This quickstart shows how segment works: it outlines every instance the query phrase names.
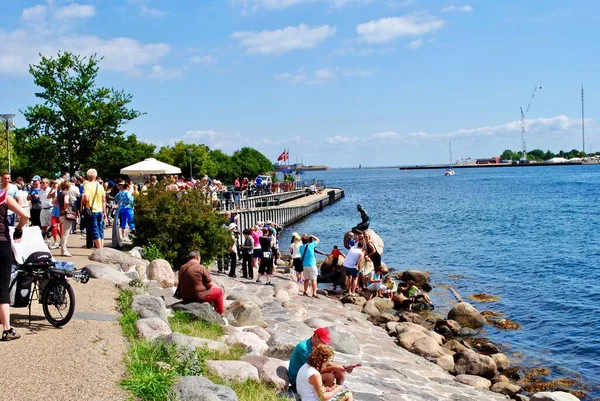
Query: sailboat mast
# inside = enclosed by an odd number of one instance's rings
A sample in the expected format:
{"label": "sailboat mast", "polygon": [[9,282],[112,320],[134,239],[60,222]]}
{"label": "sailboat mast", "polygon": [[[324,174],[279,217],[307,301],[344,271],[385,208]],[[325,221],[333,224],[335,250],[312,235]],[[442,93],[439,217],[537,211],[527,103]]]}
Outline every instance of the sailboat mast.
{"label": "sailboat mast", "polygon": [[581,97],[582,117],[582,146],[583,152],[585,155],[585,137],[584,118],[584,92],[583,83],[581,86]]}

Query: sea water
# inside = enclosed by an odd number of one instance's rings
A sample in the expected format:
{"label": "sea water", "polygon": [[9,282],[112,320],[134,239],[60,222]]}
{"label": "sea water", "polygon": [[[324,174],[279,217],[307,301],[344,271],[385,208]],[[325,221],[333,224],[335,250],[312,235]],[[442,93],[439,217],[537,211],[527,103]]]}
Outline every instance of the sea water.
{"label": "sea water", "polygon": [[[361,221],[355,205],[362,204],[370,216],[371,226],[385,242],[383,262],[399,271],[421,269],[430,272],[435,289],[433,293],[437,311],[445,315],[454,300],[446,289],[449,284],[478,309],[498,312],[521,326],[518,330],[501,330],[488,325],[484,334],[493,342],[502,346],[514,365],[551,368],[555,377],[574,377],[590,385],[589,400],[600,396],[600,165],[583,166],[465,169],[458,169],[455,176],[445,177],[442,170],[355,169],[305,173],[305,179],[323,179],[328,186],[344,188],[346,197],[322,211],[286,228],[280,240],[281,249],[286,250],[293,232],[313,234],[320,238],[319,250],[329,253],[335,244],[342,249],[344,233]],[[501,298],[497,303],[480,303],[467,298],[476,293],[485,293]]]}

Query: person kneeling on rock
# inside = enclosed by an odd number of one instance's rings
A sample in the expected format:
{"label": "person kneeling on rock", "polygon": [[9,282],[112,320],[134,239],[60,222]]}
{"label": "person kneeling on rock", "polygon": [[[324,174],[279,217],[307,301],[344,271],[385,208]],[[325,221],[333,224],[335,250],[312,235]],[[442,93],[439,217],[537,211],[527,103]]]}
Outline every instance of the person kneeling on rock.
{"label": "person kneeling on rock", "polygon": [[214,284],[210,272],[205,267],[200,264],[200,253],[196,251],[191,251],[188,257],[188,262],[181,267],[179,271],[179,283],[177,289],[176,294],[184,303],[199,302],[214,302],[214,307],[216,312],[222,315],[224,310],[223,301],[223,290]]}
{"label": "person kneeling on rock", "polygon": [[323,373],[331,363],[334,353],[332,349],[325,344],[319,344],[311,352],[306,363],[302,366],[298,372],[296,385],[301,401],[325,401],[329,400],[342,401],[353,401],[353,395],[342,384],[332,383],[327,383],[324,376],[328,373]]}
{"label": "person kneeling on rock", "polygon": [[[317,328],[314,332],[312,337],[297,344],[294,349],[290,358],[288,373],[290,385],[290,390],[295,393],[297,392],[297,377],[302,366],[306,364],[313,349],[322,344],[328,345],[331,344],[330,333],[327,328]],[[332,387],[336,384],[341,385],[344,383],[346,373],[352,373],[354,366],[344,366],[328,361],[329,362],[320,369],[322,383],[327,387]]]}

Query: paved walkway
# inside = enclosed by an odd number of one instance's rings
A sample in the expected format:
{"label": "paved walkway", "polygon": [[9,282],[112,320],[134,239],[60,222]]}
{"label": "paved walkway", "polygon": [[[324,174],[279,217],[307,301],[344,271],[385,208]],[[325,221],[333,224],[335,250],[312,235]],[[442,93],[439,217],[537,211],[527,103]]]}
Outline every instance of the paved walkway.
{"label": "paved walkway", "polygon": [[[123,400],[127,398],[127,393],[119,388],[118,382],[126,375],[123,360],[127,342],[121,334],[115,310],[117,291],[114,285],[108,281],[91,279],[86,285],[70,280],[75,293],[76,302],[75,317],[62,328],[55,328],[46,321],[40,304],[34,301],[31,326],[28,320],[28,309],[11,309],[11,322],[22,335],[21,339],[5,343],[0,342],[0,360],[2,364],[0,379],[1,399],[16,401],[45,400],[87,400],[102,401]],[[69,251],[75,256],[71,259],[79,269],[89,263],[88,256],[93,251],[84,247],[85,238],[77,234],[69,237]],[[106,230],[106,243],[110,243],[110,230]],[[60,253],[54,250],[53,254],[60,261]]]}
{"label": "paved walkway", "polygon": [[338,188],[325,188],[319,193],[317,193],[303,197],[284,203],[280,206],[301,206],[306,205],[319,200],[328,198],[328,192],[333,190],[337,193],[341,192],[342,190]]}

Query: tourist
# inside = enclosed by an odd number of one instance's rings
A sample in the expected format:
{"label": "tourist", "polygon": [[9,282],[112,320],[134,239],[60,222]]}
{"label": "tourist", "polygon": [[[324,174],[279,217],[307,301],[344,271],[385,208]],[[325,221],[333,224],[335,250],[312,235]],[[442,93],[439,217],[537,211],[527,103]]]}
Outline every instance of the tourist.
{"label": "tourist", "polygon": [[[80,190],[77,185],[78,181],[77,177],[73,176],[71,182],[69,189],[69,193],[70,199],[73,209],[76,213],[80,210],[81,200]],[[71,221],[71,234],[75,234],[76,231],[77,219]]]}
{"label": "tourist", "polygon": [[[298,373],[302,366],[307,363],[309,356],[315,347],[323,344],[327,345],[331,345],[330,331],[326,328],[317,328],[311,337],[298,343],[295,347],[290,357],[288,373],[289,376],[290,390],[296,393],[297,387],[297,379]],[[320,371],[323,379],[323,383],[327,383],[331,385],[331,383],[343,384],[346,373],[351,373],[354,368],[342,366],[331,362]]]}
{"label": "tourist", "polygon": [[383,283],[383,278],[382,269],[380,265],[371,272],[367,278],[367,290],[372,293],[379,297],[382,297],[384,292],[386,291],[386,287]]}
{"label": "tourist", "polygon": [[134,217],[134,197],[130,191],[129,192],[130,187],[128,183],[124,182],[121,185],[121,190],[115,195],[114,200],[119,211],[118,219],[119,219],[121,235],[123,241],[129,242],[131,241],[126,232],[128,226],[130,234],[135,230]]}
{"label": "tourist", "polygon": [[[51,233],[52,232],[47,230],[50,229],[51,231],[52,212],[53,205],[49,195],[51,193],[51,189],[49,181],[47,178],[43,178],[40,184],[39,199],[41,203],[40,222],[41,226],[42,234],[47,243],[49,242],[49,238]],[[59,244],[55,244],[56,249]],[[53,248],[54,246],[50,247]]]}
{"label": "tourist", "polygon": [[303,283],[302,279],[302,275],[303,269],[301,255],[299,250],[302,243],[301,237],[298,233],[294,232],[292,235],[292,240],[289,251],[292,259],[292,265],[296,275],[297,283]]}
{"label": "tourist", "polygon": [[273,259],[275,256],[273,252],[274,250],[274,240],[271,234],[271,229],[264,227],[262,229],[262,236],[258,238],[261,250],[261,255],[259,268],[258,272],[259,276],[256,282],[259,283],[261,282],[261,277],[266,276],[266,285],[273,285],[271,282],[271,278],[272,276],[274,263]]}
{"label": "tourist", "polygon": [[73,210],[73,206],[74,200],[71,195],[70,190],[71,183],[67,180],[66,180],[61,183],[60,190],[57,197],[57,204],[59,212],[59,221],[61,225],[61,237],[60,244],[61,256],[68,257],[72,256],[67,249],[69,235],[71,232],[71,220],[67,219],[66,212]]}
{"label": "tourist", "polygon": [[188,262],[180,268],[178,275],[179,280],[176,295],[185,303],[198,302],[202,303],[207,302],[214,302],[214,307],[216,312],[222,315],[224,310],[223,301],[223,290],[214,284],[209,271],[204,266],[200,264],[200,253],[196,251],[192,251],[188,257]]}
{"label": "tourist", "polygon": [[239,231],[237,231],[237,225],[234,223],[230,223],[228,226],[228,230],[231,234],[233,242],[228,251],[228,253],[230,264],[229,277],[236,278],[236,274],[237,254],[237,234],[239,234]]}
{"label": "tourist", "polygon": [[29,195],[27,187],[22,177],[17,178],[17,184],[18,190],[17,197],[16,199],[20,207],[25,211],[29,213],[30,211],[30,204],[28,199]]}
{"label": "tourist", "polygon": [[[11,173],[5,170],[2,174],[1,188],[6,192],[7,196],[11,197],[12,199],[16,200],[19,190],[17,186],[11,182]],[[7,222],[9,226],[15,226],[16,215],[12,210],[7,210]]]}
{"label": "tourist", "polygon": [[39,195],[41,191],[41,180],[39,175],[35,175],[32,182],[32,186],[29,192],[29,196],[28,198],[31,202],[31,225],[41,227],[41,211],[42,209],[40,197]]}
{"label": "tourist", "polygon": [[259,261],[261,257],[261,253],[262,253],[260,244],[259,240],[261,236],[260,228],[258,224],[256,224],[252,229],[251,235],[253,239],[254,246],[253,251],[253,267],[254,269],[258,269],[259,263]]}
{"label": "tourist", "polygon": [[367,261],[370,260],[372,261],[374,268],[380,267],[382,262],[381,257],[376,248],[373,242],[372,242],[368,233],[365,233],[364,236],[366,244],[365,253],[365,258]]}
{"label": "tourist", "polygon": [[385,276],[384,281],[385,289],[385,293],[384,293],[387,298],[393,298],[393,297],[397,290],[397,286],[396,283],[393,278],[393,277],[389,274]]}
{"label": "tourist", "polygon": [[8,209],[19,215],[19,222],[13,233],[13,239],[16,243],[21,241],[23,227],[26,225],[29,217],[27,211],[23,210],[15,200],[9,196],[5,190],[0,189],[0,322],[2,325],[2,334],[1,341],[17,340],[20,336],[10,324],[10,308],[9,310],[10,296],[9,288],[10,282],[13,257],[8,220]]}
{"label": "tourist", "polygon": [[253,274],[252,255],[254,246],[254,242],[252,237],[250,228],[243,230],[244,239],[241,246],[242,258],[242,278],[249,279],[253,279]]}
{"label": "tourist", "polygon": [[303,296],[308,296],[307,292],[309,284],[312,286],[312,296],[315,298],[320,298],[317,294],[317,281],[318,273],[315,255],[315,249],[319,242],[319,240],[316,236],[303,234],[302,239],[302,244],[299,250],[303,267],[303,271],[304,287]]}
{"label": "tourist", "polygon": [[91,214],[88,221],[87,232],[91,235],[94,245],[97,249],[103,248],[104,236],[104,224],[106,217],[104,213],[106,198],[104,189],[99,180],[97,182],[97,171],[94,169],[88,169],[87,174],[88,181],[84,186],[84,199],[83,203],[86,208],[90,210]]}
{"label": "tourist", "polygon": [[358,284],[359,267],[362,263],[363,257],[364,257],[363,250],[363,242],[357,242],[356,246],[350,249],[344,261],[343,266],[344,266],[347,279],[346,282],[346,288],[348,292],[348,295],[352,296],[356,295],[356,291]]}
{"label": "tourist", "polygon": [[330,254],[327,255],[327,257],[331,257],[331,265],[333,266],[337,266],[339,263],[339,259],[340,255],[344,255],[339,251],[337,244],[336,246],[335,244]]}
{"label": "tourist", "polygon": [[173,177],[171,177],[168,182],[170,183],[166,186],[166,190],[169,191],[178,191],[179,189],[176,183],[176,179]]}
{"label": "tourist", "polygon": [[58,195],[60,192],[60,187],[63,181],[60,178],[52,182],[51,192],[48,196],[52,201],[51,228],[50,232],[54,242],[54,245],[50,248],[59,248],[60,246],[62,235],[62,226],[60,220],[60,211],[58,201]]}
{"label": "tourist", "polygon": [[319,344],[311,352],[306,363],[302,366],[298,372],[296,384],[297,391],[300,396],[301,401],[325,401],[335,399],[337,401],[352,401],[353,397],[351,393],[346,390],[343,385],[334,382],[330,385],[326,384],[321,372],[332,361],[334,353],[332,349],[324,344]]}
{"label": "tourist", "polygon": [[401,286],[400,289],[404,292],[405,292],[408,299],[408,306],[409,304],[408,310],[412,312],[412,305],[415,301],[418,294],[419,294],[419,290],[414,281],[410,280],[406,282],[405,286]]}
{"label": "tourist", "polygon": [[354,233],[350,232],[348,234],[348,244],[349,248],[354,247],[356,243],[354,237]]}

